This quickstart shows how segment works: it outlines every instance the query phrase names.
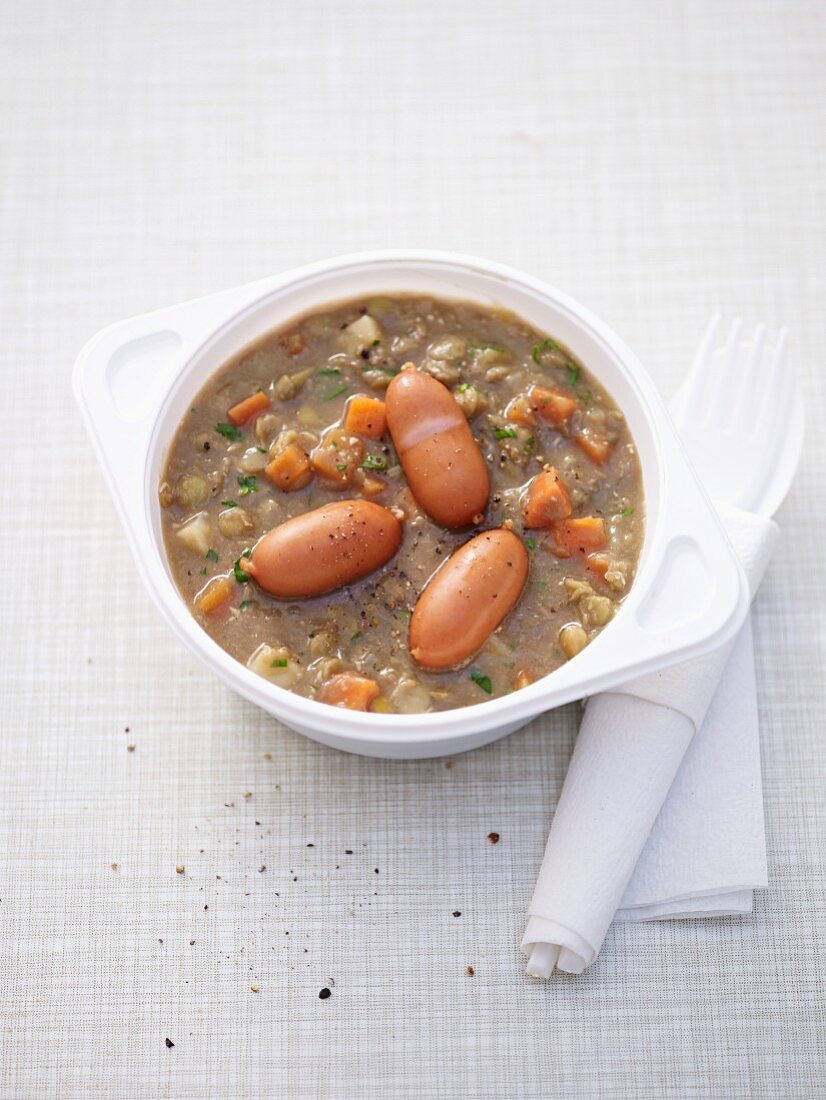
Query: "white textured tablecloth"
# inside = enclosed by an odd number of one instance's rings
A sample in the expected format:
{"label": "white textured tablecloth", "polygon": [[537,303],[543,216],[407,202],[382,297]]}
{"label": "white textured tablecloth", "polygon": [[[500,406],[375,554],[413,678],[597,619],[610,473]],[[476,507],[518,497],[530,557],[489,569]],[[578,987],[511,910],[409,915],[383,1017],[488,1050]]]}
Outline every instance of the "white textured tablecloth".
{"label": "white textured tablecloth", "polygon": [[[5,1097],[508,1097],[812,1096],[824,1091],[826,752],[824,680],[826,328],[826,7],[821,3],[413,3],[50,3],[10,0],[0,19],[0,343],[4,452],[0,533],[4,571],[0,681],[0,1093]],[[807,388],[810,431],[799,479],[779,519],[784,536],[754,608],[771,885],[748,918],[613,926],[599,960],[582,978],[537,985],[523,977],[518,938],[580,715],[575,705],[548,715],[512,738],[453,762],[389,763],[346,757],[304,741],[226,691],[174,642],[144,596],[70,396],[69,373],[76,350],[103,323],[331,254],[392,244],[453,248],[495,257],[543,276],[590,304],[632,343],[667,394],[674,388],[712,308],[790,325]]]}

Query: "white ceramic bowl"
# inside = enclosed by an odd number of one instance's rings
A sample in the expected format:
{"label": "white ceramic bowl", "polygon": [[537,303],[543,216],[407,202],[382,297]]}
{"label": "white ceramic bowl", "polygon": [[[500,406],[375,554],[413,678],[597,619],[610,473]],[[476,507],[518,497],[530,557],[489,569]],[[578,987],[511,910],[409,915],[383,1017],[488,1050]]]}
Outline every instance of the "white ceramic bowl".
{"label": "white ceramic bowl", "polygon": [[[690,467],[660,397],[636,358],[607,326],[567,296],[526,275],[485,260],[429,251],[365,253],[334,259],[114,325],[90,340],[77,359],[74,377],[76,395],[120,513],[142,577],[167,622],[186,645],[230,687],[298,731],[325,744],[356,753],[391,758],[419,758],[465,751],[505,736],[548,709],[716,647],[733,635],[747,613],[746,580],[713,510]],[[168,447],[190,402],[213,372],[242,347],[297,315],[329,303],[360,296],[402,291],[456,298],[508,308],[569,346],[612,395],[625,414],[639,450],[646,502],[646,533],[637,577],[617,616],[581,654],[545,678],[514,694],[460,709],[424,715],[364,714],[333,708],[286,691],[260,678],[227,654],[198,625],[176,589],[164,553],[157,488]]]}

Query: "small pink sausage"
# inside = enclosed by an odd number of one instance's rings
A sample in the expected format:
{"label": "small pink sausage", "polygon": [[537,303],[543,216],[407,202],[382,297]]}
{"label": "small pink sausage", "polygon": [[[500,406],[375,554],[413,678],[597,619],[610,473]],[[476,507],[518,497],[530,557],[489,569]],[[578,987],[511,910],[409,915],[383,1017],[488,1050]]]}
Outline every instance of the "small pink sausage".
{"label": "small pink sausage", "polygon": [[508,529],[481,532],[461,547],[437,570],[420,595],[411,618],[409,630],[409,648],[414,660],[423,668],[435,670],[450,669],[461,665],[474,656],[519,600],[527,580],[529,565],[528,554],[521,540]]}
{"label": "small pink sausage", "polygon": [[490,488],[488,469],[461,409],[450,391],[433,377],[410,366],[402,370],[391,382],[386,392],[387,425],[413,495],[422,509],[438,523],[448,528],[458,528],[480,521],[487,505]]}
{"label": "small pink sausage", "polygon": [[273,529],[259,540],[248,559],[244,559],[242,566],[266,592],[281,598],[306,598],[320,595],[358,580],[385,564],[397,552],[402,536],[402,525],[393,513],[378,504],[362,500],[347,500],[333,503],[294,517]]}

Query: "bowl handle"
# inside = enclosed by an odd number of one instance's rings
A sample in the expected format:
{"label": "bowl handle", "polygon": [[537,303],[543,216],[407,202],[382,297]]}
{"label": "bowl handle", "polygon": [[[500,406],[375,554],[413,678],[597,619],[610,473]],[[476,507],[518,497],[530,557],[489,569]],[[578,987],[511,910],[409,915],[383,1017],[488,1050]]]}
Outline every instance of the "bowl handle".
{"label": "bowl handle", "polygon": [[213,330],[217,319],[227,316],[249,304],[275,281],[270,278],[119,322],[100,331],[82,349],[75,362],[73,377],[74,393],[122,521],[138,558],[142,544],[147,540],[147,526],[137,504],[144,499],[143,483],[148,446],[159,410],[170,388],[187,361]]}

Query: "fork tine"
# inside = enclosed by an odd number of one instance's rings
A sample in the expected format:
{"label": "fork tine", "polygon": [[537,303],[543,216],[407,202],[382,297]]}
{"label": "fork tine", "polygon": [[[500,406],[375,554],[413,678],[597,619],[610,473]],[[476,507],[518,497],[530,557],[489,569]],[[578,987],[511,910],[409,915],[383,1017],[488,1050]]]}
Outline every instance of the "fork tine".
{"label": "fork tine", "polygon": [[737,363],[743,320],[740,316],[733,320],[730,327],[725,346],[722,366],[713,370],[707,388],[707,410],[709,415],[703,419],[714,418],[717,422],[725,423],[727,417],[721,415],[721,410],[728,408],[730,402],[722,402],[726,392],[730,387],[732,379],[737,377]]}
{"label": "fork tine", "polygon": [[783,400],[791,395],[792,387],[784,384],[784,375],[786,371],[786,355],[788,339],[788,329],[780,329],[775,347],[767,368],[761,373],[757,398],[756,416],[754,418],[753,432],[759,438],[769,434],[783,434],[769,431],[773,421],[777,425],[782,425],[783,421],[779,416],[780,407],[785,405],[785,416],[791,406]]}
{"label": "fork tine", "polygon": [[755,384],[762,363],[766,329],[764,324],[760,323],[755,326],[751,339],[748,355],[734,387],[730,422],[734,423],[738,417],[748,417],[755,406],[754,398]]}
{"label": "fork tine", "polygon": [[687,394],[682,407],[682,417],[685,423],[690,423],[699,419],[701,410],[705,405],[705,387],[699,382],[708,369],[721,319],[721,313],[714,313],[709,321],[684,382],[684,390]]}

